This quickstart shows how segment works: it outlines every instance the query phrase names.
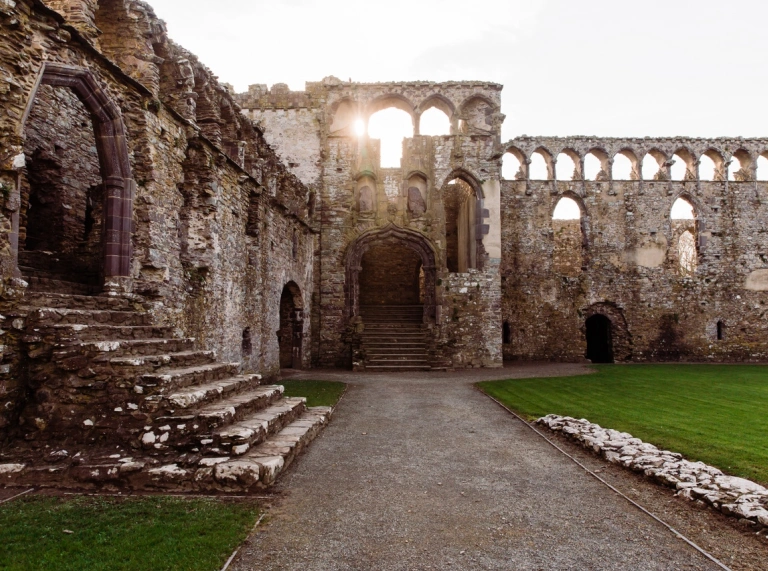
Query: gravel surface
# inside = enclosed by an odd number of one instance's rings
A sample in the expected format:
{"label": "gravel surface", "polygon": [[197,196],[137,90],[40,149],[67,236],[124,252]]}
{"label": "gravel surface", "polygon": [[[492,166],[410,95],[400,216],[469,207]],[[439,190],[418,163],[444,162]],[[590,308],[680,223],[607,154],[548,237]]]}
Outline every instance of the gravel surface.
{"label": "gravel surface", "polygon": [[315,371],[300,375],[304,378],[345,380],[350,386],[331,423],[279,483],[272,494],[265,523],[245,542],[230,569],[414,570],[419,569],[609,570],[720,569],[662,526],[607,489],[471,385],[482,379],[578,374],[589,370],[581,365],[519,365],[502,370],[480,370],[451,373],[368,374]]}

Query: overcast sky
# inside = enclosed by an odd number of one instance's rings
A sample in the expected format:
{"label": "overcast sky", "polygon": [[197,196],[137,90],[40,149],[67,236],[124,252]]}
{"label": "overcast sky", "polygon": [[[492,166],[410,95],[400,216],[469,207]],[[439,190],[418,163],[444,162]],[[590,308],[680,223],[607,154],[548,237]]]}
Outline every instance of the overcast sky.
{"label": "overcast sky", "polygon": [[329,75],[352,81],[444,80],[482,80],[503,83],[504,140],[520,135],[674,136],[768,136],[768,111],[765,104],[768,82],[768,2],[761,0],[734,2],[707,0],[487,0],[483,1],[433,0],[195,0],[148,0],[167,23],[170,37],[198,55],[220,78],[243,92],[251,83],[288,83],[292,89],[303,90],[305,81],[318,81]]}

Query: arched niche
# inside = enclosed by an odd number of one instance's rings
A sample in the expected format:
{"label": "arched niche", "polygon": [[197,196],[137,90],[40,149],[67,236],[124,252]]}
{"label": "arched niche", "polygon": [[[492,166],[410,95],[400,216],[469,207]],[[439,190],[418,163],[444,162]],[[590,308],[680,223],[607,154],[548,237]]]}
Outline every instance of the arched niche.
{"label": "arched niche", "polygon": [[[130,289],[132,213],[135,185],[132,176],[125,128],[119,108],[95,79],[88,69],[49,62],[45,62],[32,92],[22,121],[21,132],[31,111],[40,86],[47,85],[71,89],[91,116],[104,190],[102,256],[103,290],[120,292]],[[18,243],[19,219],[17,211],[13,219],[13,252],[18,264]]]}
{"label": "arched niche", "polygon": [[356,179],[356,195],[359,214],[371,214],[375,212],[377,207],[376,194],[376,181],[372,174],[368,173],[363,173]]}
{"label": "arched niche", "polygon": [[387,244],[404,246],[415,252],[421,260],[421,270],[423,270],[423,291],[424,317],[425,321],[433,321],[436,313],[436,256],[434,247],[423,234],[390,224],[383,228],[371,230],[360,235],[348,248],[346,257],[345,272],[346,316],[350,319],[360,314],[360,278],[363,256],[373,246],[386,246]]}
{"label": "arched niche", "polygon": [[295,282],[291,281],[284,286],[281,294],[279,310],[279,329],[277,333],[281,368],[289,368],[300,369],[302,365],[304,306],[303,297],[299,287]]}
{"label": "arched niche", "polygon": [[333,113],[333,118],[329,130],[330,136],[353,136],[355,128],[355,122],[358,118],[357,106],[350,99],[345,99],[338,103]]}
{"label": "arched niche", "polygon": [[496,111],[496,106],[484,97],[477,96],[473,96],[463,102],[460,108],[459,117],[458,129],[460,133],[465,134],[487,135],[492,133],[494,128],[493,123],[493,116]]}
{"label": "arched niche", "polygon": [[413,173],[406,179],[406,193],[408,212],[415,217],[419,217],[426,213],[427,207],[427,191],[428,187],[427,180],[424,174],[420,173]]}

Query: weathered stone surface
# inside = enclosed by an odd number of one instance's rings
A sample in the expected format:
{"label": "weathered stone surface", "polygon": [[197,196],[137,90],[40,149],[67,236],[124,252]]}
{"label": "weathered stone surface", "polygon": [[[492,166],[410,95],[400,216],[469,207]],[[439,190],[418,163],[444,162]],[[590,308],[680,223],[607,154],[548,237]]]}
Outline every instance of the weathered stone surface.
{"label": "weathered stone surface", "polygon": [[737,477],[724,475],[719,469],[700,462],[690,462],[677,453],[661,450],[653,445],[614,430],[606,430],[584,419],[577,420],[570,417],[548,415],[535,421],[554,431],[561,432],[614,463],[620,463],[630,469],[641,472],[663,484],[678,490],[678,495],[692,501],[700,500],[729,516],[742,518],[763,526],[768,518],[768,489],[752,481]]}

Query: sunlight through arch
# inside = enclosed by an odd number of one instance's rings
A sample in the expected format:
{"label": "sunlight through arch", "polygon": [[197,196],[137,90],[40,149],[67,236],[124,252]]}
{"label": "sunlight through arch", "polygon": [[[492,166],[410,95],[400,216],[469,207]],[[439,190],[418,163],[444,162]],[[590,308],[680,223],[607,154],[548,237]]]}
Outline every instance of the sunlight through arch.
{"label": "sunlight through arch", "polygon": [[420,119],[420,134],[427,136],[441,136],[450,135],[451,130],[450,119],[445,113],[436,107],[431,108],[422,113]]}
{"label": "sunlight through arch", "polygon": [[407,112],[394,108],[387,108],[375,113],[370,117],[368,127],[369,138],[381,140],[381,160],[380,167],[385,168],[396,168],[401,166],[403,139],[413,137],[413,122],[411,117]]}

